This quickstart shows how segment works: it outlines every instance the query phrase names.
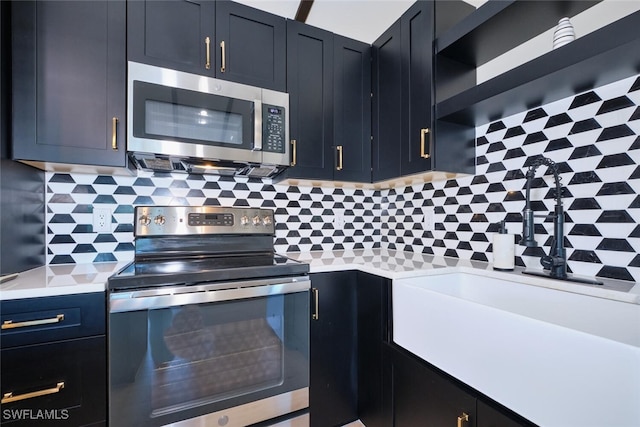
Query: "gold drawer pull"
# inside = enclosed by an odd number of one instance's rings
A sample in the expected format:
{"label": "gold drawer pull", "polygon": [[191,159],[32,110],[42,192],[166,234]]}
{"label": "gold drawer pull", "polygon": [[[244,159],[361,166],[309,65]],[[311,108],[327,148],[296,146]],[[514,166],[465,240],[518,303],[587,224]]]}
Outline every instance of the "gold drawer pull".
{"label": "gold drawer pull", "polygon": [[342,147],[341,145],[336,147],[338,152],[338,164],[336,168],[336,170],[341,171],[343,168],[343,145]]}
{"label": "gold drawer pull", "polygon": [[4,393],[0,403],[4,404],[33,398],[48,395],[57,393],[61,391],[65,386],[64,382],[58,382],[54,387],[47,389],[32,392],[14,396],[12,392]]}
{"label": "gold drawer pull", "polygon": [[205,69],[209,70],[211,67],[210,47],[210,37],[206,37],[205,39],[206,53],[206,58]]}
{"label": "gold drawer pull", "polygon": [[314,311],[312,315],[312,319],[315,320],[319,320],[319,290],[316,288],[311,288],[314,298]]}
{"label": "gold drawer pull", "polygon": [[117,130],[118,118],[113,116],[112,121],[112,147],[113,151],[118,149],[117,138]]}
{"label": "gold drawer pull", "polygon": [[[422,129],[421,130],[421,157],[426,159],[430,158],[432,149],[432,139],[430,131],[428,128],[424,128]],[[426,135],[429,134],[429,153],[425,153],[425,145]]]}
{"label": "gold drawer pull", "polygon": [[220,69],[221,73],[225,73],[226,71],[226,46],[225,41],[221,41],[220,43],[221,53],[221,65]]}
{"label": "gold drawer pull", "polygon": [[58,323],[64,320],[64,314],[59,314],[52,318],[45,319],[28,321],[13,323],[13,320],[5,320],[1,326],[1,330],[33,326],[43,325],[48,324]]}
{"label": "gold drawer pull", "polygon": [[469,421],[469,415],[463,412],[462,415],[457,417],[457,427],[463,427],[465,423]]}
{"label": "gold drawer pull", "polygon": [[292,160],[290,164],[290,166],[296,166],[297,160],[297,140],[293,139],[292,141],[291,139],[292,151]]}

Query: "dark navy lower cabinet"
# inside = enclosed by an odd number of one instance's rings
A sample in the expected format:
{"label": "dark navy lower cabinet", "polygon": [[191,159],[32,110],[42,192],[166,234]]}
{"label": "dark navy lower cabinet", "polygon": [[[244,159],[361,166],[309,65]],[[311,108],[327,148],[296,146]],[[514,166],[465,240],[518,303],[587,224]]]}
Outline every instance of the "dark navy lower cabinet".
{"label": "dark navy lower cabinet", "polygon": [[356,309],[357,305],[356,294],[356,271],[317,273],[311,274],[312,290],[312,316],[310,330],[310,427],[341,426],[357,419],[357,336]]}
{"label": "dark navy lower cabinet", "polygon": [[486,397],[407,351],[396,345],[389,345],[387,351],[391,354],[393,394],[393,427],[438,426],[491,427],[531,427],[536,425]]}
{"label": "dark navy lower cabinet", "polygon": [[106,425],[107,413],[107,354],[105,330],[105,294],[100,292],[74,295],[1,301],[2,325],[0,336],[0,385],[1,389],[0,424],[13,427],[24,426],[69,426]]}

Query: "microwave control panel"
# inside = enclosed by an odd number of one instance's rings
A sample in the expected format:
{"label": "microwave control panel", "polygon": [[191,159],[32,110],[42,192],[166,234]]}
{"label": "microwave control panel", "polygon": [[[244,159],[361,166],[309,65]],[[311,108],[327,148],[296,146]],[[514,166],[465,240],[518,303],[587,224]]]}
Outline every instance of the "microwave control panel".
{"label": "microwave control panel", "polygon": [[285,120],[285,108],[281,106],[263,104],[263,145],[262,150],[268,152],[281,153],[285,153],[285,129],[286,125]]}

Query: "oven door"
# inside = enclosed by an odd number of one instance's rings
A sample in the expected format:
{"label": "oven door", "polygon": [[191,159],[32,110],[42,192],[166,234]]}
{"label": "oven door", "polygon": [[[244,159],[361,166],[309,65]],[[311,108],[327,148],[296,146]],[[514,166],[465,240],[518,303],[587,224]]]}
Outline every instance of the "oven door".
{"label": "oven door", "polygon": [[309,278],[303,277],[164,288],[111,294],[109,320],[109,425],[159,426],[170,424],[178,426],[199,425],[244,426],[303,409],[308,407],[309,356]]}
{"label": "oven door", "polygon": [[262,91],[257,88],[156,67],[129,62],[128,100],[129,116],[127,150],[131,152],[147,153],[186,158],[239,161],[260,163],[262,159]]}

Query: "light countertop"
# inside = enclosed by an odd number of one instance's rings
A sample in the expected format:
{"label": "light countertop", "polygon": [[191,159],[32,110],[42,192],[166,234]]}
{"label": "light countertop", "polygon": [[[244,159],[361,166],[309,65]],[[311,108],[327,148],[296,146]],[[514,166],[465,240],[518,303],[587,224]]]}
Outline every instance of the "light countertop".
{"label": "light countertop", "polygon": [[360,250],[334,251],[323,251],[300,253],[285,253],[291,258],[310,264],[310,272],[315,273],[336,271],[357,270],[394,280],[411,277],[428,276],[462,272],[488,277],[494,277],[524,284],[537,286],[635,304],[640,304],[640,285],[633,282],[598,278],[605,283],[601,285],[590,285],[533,276],[522,274],[523,268],[516,268],[513,272],[495,271],[490,263],[478,261],[383,249],[364,249]]}
{"label": "light countertop", "polygon": [[105,291],[108,278],[128,263],[126,262],[107,262],[105,263],[48,265],[36,268],[19,273],[17,277],[0,285],[0,300],[6,300],[86,293]]}
{"label": "light countertop", "polygon": [[[357,270],[394,280],[403,278],[463,272],[490,277],[502,278],[521,283],[631,303],[640,304],[640,283],[604,279],[604,286],[586,285],[525,275],[521,274],[522,268],[512,272],[502,272],[494,271],[490,263],[384,249],[363,249],[357,250],[305,252],[299,253],[285,253],[288,257],[310,264],[310,271],[314,273],[353,270]],[[29,270],[19,274],[17,278],[0,284],[0,300],[38,297],[104,291],[109,277],[125,266],[128,262],[109,262],[105,263],[49,265]]]}

